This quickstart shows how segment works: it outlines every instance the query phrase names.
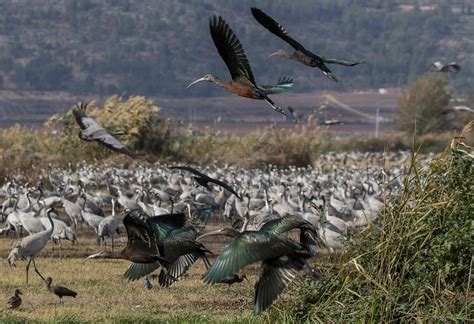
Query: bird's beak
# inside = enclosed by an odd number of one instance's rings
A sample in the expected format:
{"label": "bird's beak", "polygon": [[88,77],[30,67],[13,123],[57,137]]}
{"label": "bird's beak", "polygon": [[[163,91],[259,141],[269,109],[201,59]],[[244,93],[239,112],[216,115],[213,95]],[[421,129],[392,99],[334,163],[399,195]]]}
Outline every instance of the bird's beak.
{"label": "bird's beak", "polygon": [[207,80],[203,77],[201,78],[196,80],[191,83],[186,87],[187,89],[194,85],[195,84],[199,83],[200,82],[205,81]]}
{"label": "bird's beak", "polygon": [[271,54],[265,59],[268,60],[272,57],[274,56],[278,56],[279,54],[279,52],[275,52]]}
{"label": "bird's beak", "polygon": [[200,236],[195,240],[198,241],[206,237],[218,235],[222,234],[222,232],[219,228],[219,230],[215,230],[204,234]]}

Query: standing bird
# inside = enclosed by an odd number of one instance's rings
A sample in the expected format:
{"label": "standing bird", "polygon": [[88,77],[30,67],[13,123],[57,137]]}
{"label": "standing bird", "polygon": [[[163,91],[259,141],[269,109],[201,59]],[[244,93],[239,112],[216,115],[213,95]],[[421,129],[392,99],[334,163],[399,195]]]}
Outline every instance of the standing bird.
{"label": "standing bird", "polygon": [[21,291],[18,289],[16,289],[13,296],[9,299],[8,304],[10,305],[10,309],[14,309],[19,308],[22,303],[22,300],[20,296],[18,295],[22,295]]}
{"label": "standing bird", "polygon": [[10,266],[16,266],[16,260],[30,258],[26,267],[26,284],[28,284],[28,279],[29,267],[32,261],[36,273],[44,280],[44,278],[41,274],[36,267],[35,260],[36,257],[47,244],[50,239],[52,234],[54,230],[54,224],[51,218],[52,207],[47,210],[47,216],[50,222],[51,227],[43,231],[25,237],[15,244],[7,259]]}
{"label": "standing bird", "polygon": [[273,101],[269,98],[264,90],[256,84],[250,65],[240,42],[232,30],[222,17],[213,16],[210,20],[210,32],[215,45],[219,53],[230,72],[232,79],[230,82],[224,82],[213,75],[209,74],[193,82],[186,87],[188,88],[197,83],[203,81],[211,82],[223,88],[240,96],[255,99],[263,100],[276,111],[282,114],[286,115],[283,109],[275,105]]}
{"label": "standing bird", "polygon": [[295,52],[289,53],[283,50],[279,50],[268,57],[271,57],[275,55],[294,60],[311,67],[316,67],[320,69],[326,77],[335,82],[337,82],[337,80],[325,63],[330,64],[338,64],[348,66],[354,66],[365,62],[360,62],[343,60],[317,55],[308,50],[302,45],[294,39],[288,35],[285,29],[281,25],[258,8],[251,8],[252,14],[257,21],[272,33],[284,40],[295,49]]}
{"label": "standing bird", "polygon": [[86,115],[87,104],[82,103],[78,103],[73,109],[73,113],[75,118],[81,129],[79,136],[82,140],[89,141],[95,141],[109,148],[110,149],[129,156],[132,158],[136,157],[135,153],[131,151],[115,138],[111,135],[123,135],[124,132],[109,133],[106,129],[99,125],[94,119]]}
{"label": "standing bird", "polygon": [[170,169],[176,169],[188,171],[196,175],[196,176],[193,177],[199,185],[200,185],[208,189],[209,189],[208,184],[210,182],[215,184],[227,190],[241,200],[243,200],[242,199],[232,187],[226,183],[210,177],[191,167],[185,166],[173,166],[175,167],[170,167]]}
{"label": "standing bird", "polygon": [[458,63],[454,62],[444,64],[439,61],[435,61],[437,62],[434,62],[429,66],[428,71],[435,72],[442,72],[444,73],[449,72],[456,73],[460,71],[461,67]]}
{"label": "standing bird", "polygon": [[66,296],[70,296],[71,297],[76,298],[77,294],[77,293],[65,287],[56,285],[57,286],[51,286],[52,282],[52,278],[51,277],[47,277],[45,281],[48,290],[52,293],[59,297],[61,303],[59,304],[64,303],[62,298]]}

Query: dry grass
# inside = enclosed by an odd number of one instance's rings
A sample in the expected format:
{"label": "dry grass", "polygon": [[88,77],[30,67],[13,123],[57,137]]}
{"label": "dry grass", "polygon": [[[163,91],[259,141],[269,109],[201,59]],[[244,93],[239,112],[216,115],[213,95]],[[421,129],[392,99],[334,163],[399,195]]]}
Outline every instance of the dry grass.
{"label": "dry grass", "polygon": [[[51,276],[54,284],[63,285],[78,292],[77,299],[66,299],[64,305],[57,305],[58,299],[48,291],[31,267],[29,287],[25,285],[25,271],[26,261],[20,261],[16,268],[9,268],[5,259],[0,269],[0,299],[4,305],[15,289],[19,288],[23,293],[23,304],[19,310],[0,310],[0,320],[11,320],[18,318],[27,320],[50,321],[57,319],[67,321],[75,320],[82,321],[111,321],[122,320],[134,322],[142,320],[177,320],[186,318],[187,320],[220,321],[232,319],[251,320],[252,313],[253,284],[246,282],[232,286],[227,292],[227,285],[206,285],[200,280],[205,268],[202,261],[198,261],[190,270],[186,277],[169,288],[160,288],[157,282],[153,281],[154,286],[152,290],[146,290],[143,286],[143,281],[128,282],[122,277],[129,263],[123,260],[86,260],[81,256],[97,251],[98,247],[92,239],[86,239],[72,247],[67,241],[63,247],[63,255],[75,257],[61,259],[48,257],[52,250],[49,245],[37,260],[37,267],[44,276]],[[0,239],[0,254],[3,258],[8,254],[11,244],[11,239]],[[255,279],[256,266],[247,268],[252,283]]]}

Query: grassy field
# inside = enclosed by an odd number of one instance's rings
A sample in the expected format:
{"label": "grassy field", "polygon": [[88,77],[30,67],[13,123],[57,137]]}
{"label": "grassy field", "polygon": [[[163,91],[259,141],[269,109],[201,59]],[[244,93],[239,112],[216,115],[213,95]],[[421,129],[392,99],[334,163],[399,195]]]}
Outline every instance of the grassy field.
{"label": "grassy field", "polygon": [[[257,271],[258,263],[245,269],[250,282],[244,281],[240,284],[235,284],[228,290],[227,285],[216,285],[212,286],[204,284],[201,277],[205,270],[203,262],[199,260],[183,279],[168,288],[160,288],[157,281],[152,281],[154,287],[150,290],[145,289],[142,281],[128,282],[123,276],[129,261],[119,260],[85,260],[84,256],[99,251],[93,239],[79,239],[78,244],[72,245],[68,242],[63,242],[63,259],[51,256],[51,245],[48,245],[36,262],[39,271],[45,276],[52,276],[54,284],[63,285],[79,293],[76,299],[65,299],[64,305],[59,305],[57,297],[51,294],[31,266],[30,271],[30,284],[25,286],[25,271],[26,261],[19,261],[16,268],[10,268],[5,258],[11,249],[11,239],[3,237],[0,241],[0,254],[2,258],[0,269],[0,300],[2,305],[0,309],[0,321],[20,322],[33,320],[50,322],[91,321],[114,321],[133,322],[155,320],[176,322],[241,321],[245,322],[253,320],[253,285]],[[23,292],[23,304],[19,310],[9,310],[6,303],[17,287]],[[123,244],[115,249],[122,249]]]}

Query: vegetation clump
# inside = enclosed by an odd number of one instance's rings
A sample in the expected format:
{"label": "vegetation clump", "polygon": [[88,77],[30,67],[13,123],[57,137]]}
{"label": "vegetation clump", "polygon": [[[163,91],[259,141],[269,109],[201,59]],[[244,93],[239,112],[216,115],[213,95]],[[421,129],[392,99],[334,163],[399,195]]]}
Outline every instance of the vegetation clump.
{"label": "vegetation clump", "polygon": [[332,266],[322,267],[323,279],[319,281],[308,279],[292,291],[289,296],[269,313],[269,321],[294,321],[349,322],[357,320],[364,322],[413,321],[466,321],[472,317],[472,303],[471,276],[474,247],[472,235],[472,216],[474,212],[474,158],[471,147],[463,147],[453,140],[451,147],[429,165],[417,166],[417,154],[413,154],[410,168],[404,180],[404,188],[396,199],[387,204],[376,221],[364,231],[354,235],[345,253],[332,259]]}

